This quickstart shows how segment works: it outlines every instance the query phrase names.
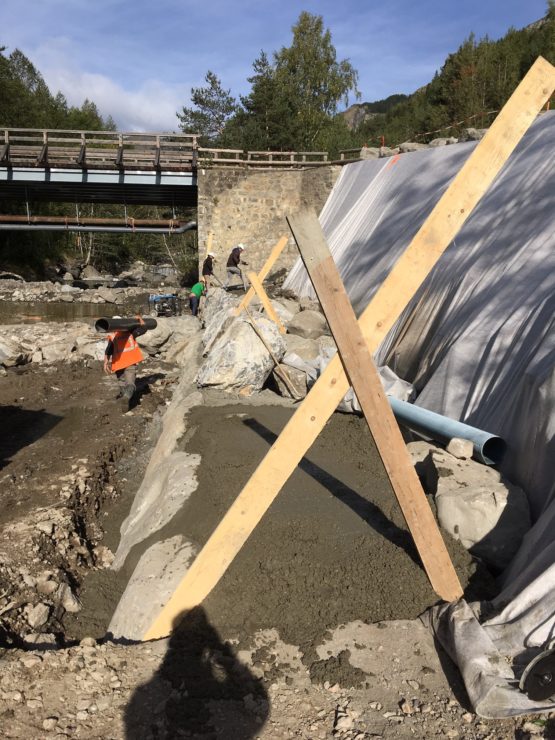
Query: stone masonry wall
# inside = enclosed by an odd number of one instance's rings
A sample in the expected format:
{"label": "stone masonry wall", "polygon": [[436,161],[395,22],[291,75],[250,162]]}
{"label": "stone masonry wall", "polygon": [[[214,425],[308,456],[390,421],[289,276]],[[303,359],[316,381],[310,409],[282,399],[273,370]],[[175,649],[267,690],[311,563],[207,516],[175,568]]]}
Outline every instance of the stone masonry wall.
{"label": "stone masonry wall", "polygon": [[245,270],[259,272],[271,249],[282,235],[289,235],[289,243],[274,267],[271,273],[290,268],[299,255],[284,217],[306,207],[312,208],[319,214],[342,168],[330,165],[302,170],[257,170],[241,168],[224,168],[198,169],[198,241],[200,266],[206,254],[209,230],[213,232],[212,250],[216,255],[215,273],[223,281],[226,276],[225,264],[230,251],[239,241],[247,246],[243,257],[249,266]]}

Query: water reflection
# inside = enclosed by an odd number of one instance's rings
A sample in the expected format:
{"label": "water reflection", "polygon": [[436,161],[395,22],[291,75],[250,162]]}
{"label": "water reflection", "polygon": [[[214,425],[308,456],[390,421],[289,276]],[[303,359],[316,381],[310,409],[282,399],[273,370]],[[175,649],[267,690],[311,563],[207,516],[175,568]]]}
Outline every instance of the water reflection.
{"label": "water reflection", "polygon": [[58,302],[45,302],[41,301],[25,302],[0,301],[0,324],[15,324],[20,323],[29,324],[43,321],[52,322],[66,322],[95,319],[126,313],[132,314],[137,312],[146,313],[148,309],[147,297],[125,306],[106,303]]}

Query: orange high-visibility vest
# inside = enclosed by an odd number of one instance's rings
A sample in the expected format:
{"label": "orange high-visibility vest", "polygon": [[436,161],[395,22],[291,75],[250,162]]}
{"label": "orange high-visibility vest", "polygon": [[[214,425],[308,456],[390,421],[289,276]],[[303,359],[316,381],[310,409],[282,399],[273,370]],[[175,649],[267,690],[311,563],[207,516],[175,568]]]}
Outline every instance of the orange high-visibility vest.
{"label": "orange high-visibility vest", "polygon": [[140,362],[144,359],[140,347],[131,333],[126,331],[118,331],[108,335],[109,339],[113,342],[113,351],[111,368],[113,372],[124,369],[132,365]]}

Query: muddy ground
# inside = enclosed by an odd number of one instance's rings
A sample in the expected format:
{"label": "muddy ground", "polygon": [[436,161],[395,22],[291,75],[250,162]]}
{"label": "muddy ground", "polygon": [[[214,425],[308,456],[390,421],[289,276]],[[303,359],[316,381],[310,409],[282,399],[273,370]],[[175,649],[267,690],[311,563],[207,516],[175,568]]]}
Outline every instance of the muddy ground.
{"label": "muddy ground", "polygon": [[[0,502],[0,736],[18,738],[234,738],[241,739],[413,737],[527,738],[533,730],[550,738],[550,720],[483,721],[471,713],[457,672],[444,655],[438,655],[428,632],[413,617],[436,600],[422,572],[363,423],[352,416],[334,416],[302,468],[292,478],[203,609],[192,615],[174,637],[151,644],[117,645],[102,639],[115,596],[122,587],[109,568],[121,520],[125,517],[157,435],[158,421],[178,375],[175,369],[150,361],[143,365],[139,405],[123,416],[115,404],[113,380],[102,375],[98,361],[11,369],[0,380],[1,443]],[[200,547],[290,414],[290,409],[215,404],[193,410],[182,446],[203,456],[197,490],[178,524]],[[477,580],[467,556],[459,550],[456,559],[474,586]],[[382,622],[392,617],[410,619],[405,622]]]}
{"label": "muddy ground", "polygon": [[[28,634],[47,633],[63,640],[79,607],[77,600],[84,577],[93,570],[109,567],[112,552],[104,542],[106,520],[119,499],[125,476],[119,468],[122,461],[136,454],[146,440],[147,427],[156,409],[169,396],[166,377],[169,370],[154,363],[145,363],[138,389],[138,405],[131,413],[123,415],[114,399],[117,391],[113,379],[101,373],[100,362],[61,363],[48,366],[27,365],[8,369],[7,374],[0,378],[0,533],[0,639],[6,644],[21,644]],[[29,618],[30,609],[38,612]]]}

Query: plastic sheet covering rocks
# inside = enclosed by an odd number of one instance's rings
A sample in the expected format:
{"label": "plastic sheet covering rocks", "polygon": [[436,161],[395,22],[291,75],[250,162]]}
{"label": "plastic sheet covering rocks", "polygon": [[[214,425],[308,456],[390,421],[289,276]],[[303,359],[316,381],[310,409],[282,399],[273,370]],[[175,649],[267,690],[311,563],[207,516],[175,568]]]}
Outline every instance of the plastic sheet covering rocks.
{"label": "plastic sheet covering rocks", "polygon": [[[377,364],[388,364],[399,376],[414,384],[419,395],[416,404],[503,437],[510,448],[502,467],[504,473],[527,491],[536,518],[555,493],[553,436],[555,429],[555,336],[553,332],[555,300],[555,112],[540,115],[382,345],[376,356]],[[356,312],[360,314],[477,143],[471,142],[346,165],[319,218]],[[283,286],[302,296],[313,296],[312,286],[299,259]]]}

